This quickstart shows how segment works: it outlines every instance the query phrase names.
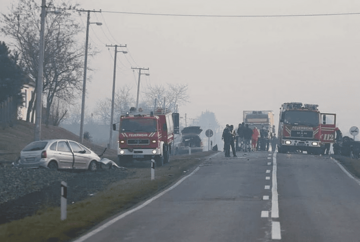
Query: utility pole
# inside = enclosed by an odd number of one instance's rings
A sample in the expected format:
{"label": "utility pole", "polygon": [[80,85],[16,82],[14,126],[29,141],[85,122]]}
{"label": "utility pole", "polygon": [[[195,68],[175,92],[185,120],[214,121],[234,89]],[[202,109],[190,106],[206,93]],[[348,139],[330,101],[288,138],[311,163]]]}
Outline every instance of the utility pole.
{"label": "utility pole", "polygon": [[138,110],[139,97],[140,85],[140,78],[141,74],[149,76],[151,74],[145,73],[141,73],[142,70],[149,70],[149,68],[133,68],[132,66],[132,69],[138,69],[139,71],[138,81],[137,96],[136,106],[136,110]]}
{"label": "utility pole", "polygon": [[117,47],[127,47],[127,45],[121,46],[123,45],[106,45],[106,47],[115,47],[114,63],[113,80],[112,94],[111,111],[110,128],[110,134],[108,148],[111,148],[112,138],[112,130],[113,132],[112,126],[114,111],[114,101],[115,89],[116,71],[116,67],[117,53],[120,52],[124,53],[125,54],[128,52],[126,51],[117,51]]}
{"label": "utility pole", "polygon": [[37,89],[36,94],[36,111],[35,130],[34,134],[35,133],[34,137],[35,141],[41,140],[41,134],[42,112],[42,103],[43,81],[43,73],[44,51],[44,33],[45,29],[46,5],[46,0],[42,0],[41,20],[40,39],[40,47],[38,73],[37,83],[36,85]]}
{"label": "utility pole", "polygon": [[[82,97],[81,117],[80,130],[80,143],[83,143],[83,130],[84,120],[85,102],[86,84],[87,64],[88,45],[89,25],[91,24],[90,21],[90,12],[101,12],[101,9],[100,11],[90,10],[76,10],[79,12],[87,12],[87,19],[86,34],[85,51],[84,70],[83,84]],[[93,24],[102,25],[101,23],[97,22]]]}

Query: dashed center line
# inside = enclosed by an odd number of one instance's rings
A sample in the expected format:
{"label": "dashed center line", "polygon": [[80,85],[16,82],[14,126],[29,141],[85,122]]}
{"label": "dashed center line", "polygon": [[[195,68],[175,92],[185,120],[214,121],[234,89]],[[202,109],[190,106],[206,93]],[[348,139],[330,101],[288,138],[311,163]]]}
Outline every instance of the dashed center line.
{"label": "dashed center line", "polygon": [[263,196],[263,200],[269,200],[269,196],[265,196],[267,195]]}
{"label": "dashed center line", "polygon": [[268,176],[264,179],[269,180],[270,180],[270,177]]}
{"label": "dashed center line", "polygon": [[271,165],[271,162],[268,162],[267,165]]}
{"label": "dashed center line", "polygon": [[266,170],[266,173],[270,173],[270,170]]}
{"label": "dashed center line", "polygon": [[265,185],[265,188],[263,189],[270,189],[270,185]]}
{"label": "dashed center line", "polygon": [[261,213],[261,217],[264,218],[268,218],[269,216],[269,211],[262,211]]}

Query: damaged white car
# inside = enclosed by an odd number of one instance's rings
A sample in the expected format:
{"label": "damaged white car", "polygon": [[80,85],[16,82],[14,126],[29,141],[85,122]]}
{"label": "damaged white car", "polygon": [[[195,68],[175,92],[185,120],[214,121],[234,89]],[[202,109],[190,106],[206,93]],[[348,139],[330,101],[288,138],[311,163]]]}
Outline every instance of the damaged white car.
{"label": "damaged white car", "polygon": [[79,169],[94,171],[98,170],[100,168],[120,167],[114,162],[106,158],[102,158],[91,150],[81,144],[71,140],[59,139],[54,139],[50,140],[44,140],[32,142],[28,145],[20,152],[20,158],[14,163],[14,167],[35,168],[43,167],[51,169]]}

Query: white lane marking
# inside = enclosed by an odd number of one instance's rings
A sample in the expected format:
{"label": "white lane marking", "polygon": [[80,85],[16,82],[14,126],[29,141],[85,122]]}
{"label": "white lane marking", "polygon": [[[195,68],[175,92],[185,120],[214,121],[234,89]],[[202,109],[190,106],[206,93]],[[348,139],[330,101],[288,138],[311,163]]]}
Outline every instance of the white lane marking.
{"label": "white lane marking", "polygon": [[271,162],[268,162],[267,165],[271,165]]}
{"label": "white lane marking", "polygon": [[272,156],[271,152],[270,154],[269,152],[268,156]]}
{"label": "white lane marking", "polygon": [[270,185],[265,185],[265,189],[270,189]]}
{"label": "white lane marking", "polygon": [[267,159],[273,159],[271,157],[267,157]]}
{"label": "white lane marking", "polygon": [[334,160],[331,156],[332,161],[333,160],[345,173],[346,174],[352,179],[359,185],[360,185],[360,180],[356,178],[345,169],[335,158]]}
{"label": "white lane marking", "polygon": [[269,200],[269,196],[263,196],[263,200]]}
{"label": "white lane marking", "polygon": [[266,170],[266,173],[270,173],[270,170]]}
{"label": "white lane marking", "polygon": [[269,216],[269,211],[261,211],[261,218],[268,218]]}
{"label": "white lane marking", "polygon": [[277,222],[273,221],[272,224],[271,238],[274,240],[281,240],[281,233],[280,222]]}
{"label": "white lane marking", "polygon": [[139,210],[152,202],[166,193],[172,190],[179,185],[186,179],[196,173],[200,168],[201,167],[197,167],[193,172],[188,175],[184,177],[172,186],[150,199],[145,202],[137,207],[126,212],[118,216],[92,231],[88,233],[73,242],[82,242],[99,232],[104,229],[110,226],[119,220],[133,213],[138,210]]}
{"label": "white lane marking", "polygon": [[274,218],[279,218],[279,209],[278,200],[277,181],[277,163],[276,156],[277,152],[274,152],[273,158],[273,162],[272,181],[272,200],[271,217]]}
{"label": "white lane marking", "polygon": [[270,177],[266,177],[266,180],[270,180]]}

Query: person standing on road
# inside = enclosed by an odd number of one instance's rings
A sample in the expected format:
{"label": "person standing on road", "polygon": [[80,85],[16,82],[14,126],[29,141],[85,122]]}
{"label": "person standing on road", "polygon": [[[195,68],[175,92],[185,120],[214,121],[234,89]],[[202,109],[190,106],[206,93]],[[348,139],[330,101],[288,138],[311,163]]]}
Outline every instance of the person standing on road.
{"label": "person standing on road", "polygon": [[278,140],[277,142],[277,139],[276,134],[271,133],[271,146],[272,152],[275,152]]}
{"label": "person standing on road", "polygon": [[237,130],[238,137],[238,141],[240,144],[240,148],[241,146],[240,152],[241,150],[242,148],[243,152],[245,150],[244,145],[244,135],[245,125],[243,121],[240,125],[239,123],[239,126]]}
{"label": "person standing on road", "polygon": [[232,135],[228,126],[226,126],[228,127],[224,129],[223,134],[224,145],[225,157],[230,157],[230,144],[232,139],[231,137]]}
{"label": "person standing on road", "polygon": [[236,135],[233,125],[232,126],[231,124],[229,129],[231,134],[230,145],[232,150],[233,156],[233,157],[237,157],[234,143]]}
{"label": "person standing on road", "polygon": [[252,145],[253,151],[256,151],[258,139],[259,137],[259,132],[257,128],[255,126],[252,131]]}
{"label": "person standing on road", "polygon": [[253,132],[251,128],[250,129],[247,123],[245,126],[244,132],[245,146],[245,150],[249,149],[247,150],[250,151],[251,149],[250,143],[252,136]]}

